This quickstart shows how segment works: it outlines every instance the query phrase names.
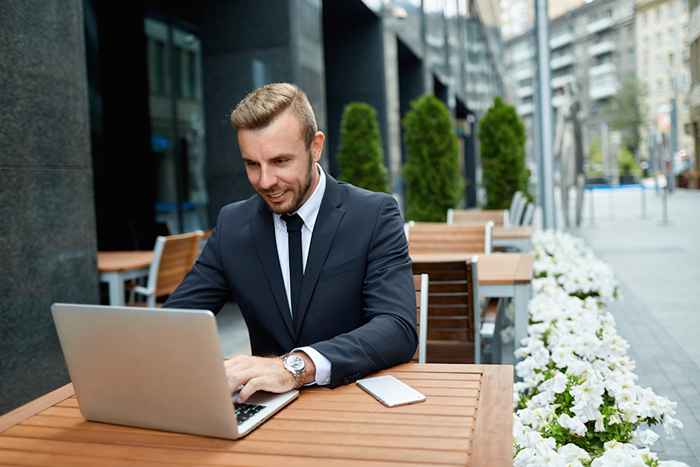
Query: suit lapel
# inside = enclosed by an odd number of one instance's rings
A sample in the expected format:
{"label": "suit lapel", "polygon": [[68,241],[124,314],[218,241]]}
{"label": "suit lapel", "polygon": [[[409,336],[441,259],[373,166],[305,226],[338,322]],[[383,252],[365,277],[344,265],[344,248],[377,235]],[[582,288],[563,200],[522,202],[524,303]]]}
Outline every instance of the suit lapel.
{"label": "suit lapel", "polygon": [[259,259],[261,262],[271,291],[283,321],[293,341],[296,340],[294,329],[287,299],[279,260],[274,231],[274,225],[273,218],[271,213],[262,200],[260,200],[260,205],[253,223],[253,229],[254,241]]}
{"label": "suit lapel", "polygon": [[329,252],[339,224],[345,212],[341,207],[341,189],[338,183],[326,173],[326,189],[315,224],[303,278],[301,294],[299,300],[299,310],[294,317],[294,324],[296,335],[300,335],[306,313],[312,296],[320,276],[321,271]]}

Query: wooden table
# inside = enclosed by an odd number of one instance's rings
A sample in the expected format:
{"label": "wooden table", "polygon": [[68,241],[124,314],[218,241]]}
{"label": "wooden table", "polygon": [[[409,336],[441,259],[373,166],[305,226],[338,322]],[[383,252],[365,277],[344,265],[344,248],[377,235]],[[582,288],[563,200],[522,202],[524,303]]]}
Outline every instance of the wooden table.
{"label": "wooden table", "polygon": [[[495,253],[487,255],[478,255],[478,277],[480,298],[512,298],[515,310],[515,334],[516,344],[513,348],[517,349],[520,341],[527,335],[528,313],[528,304],[532,294],[531,287],[531,282],[533,275],[533,256],[529,254],[503,253]],[[415,254],[410,256],[413,262],[431,262],[465,260],[475,255],[456,253],[437,253],[433,254]]]}
{"label": "wooden table", "polygon": [[89,422],[82,418],[71,385],[67,385],[0,418],[0,464],[62,467],[105,465],[114,467],[133,466],[195,465],[304,466],[406,466],[449,465],[503,467],[512,465],[512,365],[496,365],[404,364],[381,373],[394,375],[425,394],[427,402],[395,408],[385,408],[354,384],[334,389],[316,388],[305,389],[299,398],[242,440],[232,441]]}
{"label": "wooden table", "polygon": [[534,232],[534,228],[530,226],[508,227],[496,226],[493,230],[493,247],[511,247],[523,252],[530,252],[532,249],[532,235]]}
{"label": "wooden table", "polygon": [[153,250],[147,251],[121,251],[97,252],[97,258],[99,277],[101,282],[107,282],[109,285],[109,297],[110,305],[124,306],[124,281],[147,276],[149,268],[153,258]]}

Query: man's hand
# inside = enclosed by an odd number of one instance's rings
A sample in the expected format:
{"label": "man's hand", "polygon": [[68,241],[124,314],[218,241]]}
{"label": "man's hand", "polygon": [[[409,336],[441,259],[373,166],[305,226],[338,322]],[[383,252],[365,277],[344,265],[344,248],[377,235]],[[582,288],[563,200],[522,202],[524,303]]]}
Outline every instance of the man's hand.
{"label": "man's hand", "polygon": [[[288,392],[296,387],[296,382],[292,374],[284,368],[281,358],[277,357],[264,358],[238,355],[224,362],[228,382],[232,392],[236,391],[243,385],[240,391],[239,398],[240,402],[244,402],[255,392],[261,390],[276,393]],[[307,384],[315,379],[315,367],[311,359],[304,352],[297,352],[305,361],[305,369],[303,384]]]}

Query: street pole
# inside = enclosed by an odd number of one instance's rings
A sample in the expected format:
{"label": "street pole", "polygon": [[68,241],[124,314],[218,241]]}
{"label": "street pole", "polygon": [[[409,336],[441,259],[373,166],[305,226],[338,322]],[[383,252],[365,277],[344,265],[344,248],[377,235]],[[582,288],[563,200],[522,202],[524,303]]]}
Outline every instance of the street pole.
{"label": "street pole", "polygon": [[675,188],[675,172],[674,170],[675,156],[678,151],[678,142],[677,119],[677,101],[675,80],[674,78],[673,90],[674,94],[671,100],[671,143],[670,166],[670,176],[667,182],[670,192],[673,192]]}
{"label": "street pole", "polygon": [[590,207],[590,225],[591,227],[595,226],[594,202],[593,196],[594,192],[592,185],[589,189]]}
{"label": "street pole", "polygon": [[609,213],[610,219],[614,219],[613,196],[613,178],[612,159],[609,148],[609,130],[606,122],[601,122],[602,144],[602,149],[605,166],[605,171],[609,182],[608,184],[608,188]]}
{"label": "street pole", "polygon": [[642,180],[640,184],[641,194],[641,217],[642,219],[646,219],[646,202],[645,187]]}
{"label": "street pole", "polygon": [[548,0],[535,0],[536,19],[537,61],[537,85],[538,89],[537,96],[537,145],[539,158],[538,162],[539,188],[538,186],[539,195],[538,200],[543,210],[543,229],[556,229],[554,213],[552,151],[553,144],[550,75],[548,16]]}

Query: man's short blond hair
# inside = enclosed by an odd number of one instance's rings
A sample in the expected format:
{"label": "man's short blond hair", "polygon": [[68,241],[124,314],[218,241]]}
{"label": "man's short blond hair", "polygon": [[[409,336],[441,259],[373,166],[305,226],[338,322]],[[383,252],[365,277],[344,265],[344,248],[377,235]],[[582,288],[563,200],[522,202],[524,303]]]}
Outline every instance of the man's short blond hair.
{"label": "man's short blond hair", "polygon": [[308,149],[311,144],[314,136],[318,129],[315,116],[311,105],[305,93],[295,85],[287,83],[271,83],[263,86],[251,92],[240,101],[233,110],[230,117],[232,126],[238,130],[243,129],[259,129],[264,127],[286,110],[290,109],[298,119],[302,128],[302,136]]}

